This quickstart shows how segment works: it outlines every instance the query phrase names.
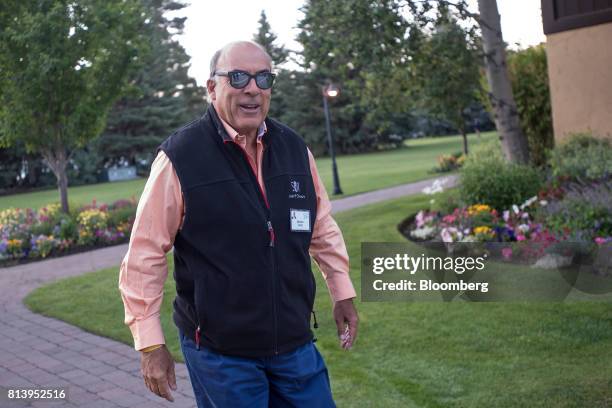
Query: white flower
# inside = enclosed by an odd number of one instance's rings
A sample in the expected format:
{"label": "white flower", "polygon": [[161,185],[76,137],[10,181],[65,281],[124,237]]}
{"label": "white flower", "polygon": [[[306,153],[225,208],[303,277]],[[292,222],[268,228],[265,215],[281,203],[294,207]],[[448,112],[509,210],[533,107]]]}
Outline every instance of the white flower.
{"label": "white flower", "polygon": [[512,209],[516,215],[517,214],[519,213],[519,209],[517,205],[514,204],[512,207]]}
{"label": "white flower", "polygon": [[504,212],[503,210],[503,219],[506,223],[508,221],[510,214],[509,210],[505,210]]}
{"label": "white flower", "polygon": [[549,203],[545,200],[541,200],[540,203],[541,206],[545,206]]}
{"label": "white flower", "polygon": [[435,227],[426,226],[425,227],[414,230],[410,232],[410,234],[413,238],[424,239],[422,240],[428,239],[434,236],[435,234]]}
{"label": "white flower", "polygon": [[449,228],[443,228],[440,234],[442,239],[445,243],[449,243],[453,242],[453,239],[451,234],[449,230]]}
{"label": "white flower", "polygon": [[532,204],[537,200],[537,196],[534,196],[530,198],[523,203],[520,208],[523,209],[526,207],[530,206]]}
{"label": "white flower", "polygon": [[525,224],[520,224],[517,228],[523,233],[525,233],[529,231],[529,225]]}
{"label": "white flower", "polygon": [[439,179],[435,179],[431,186],[428,186],[422,189],[422,192],[429,195],[441,192],[443,192],[443,186],[445,182],[443,182]]}

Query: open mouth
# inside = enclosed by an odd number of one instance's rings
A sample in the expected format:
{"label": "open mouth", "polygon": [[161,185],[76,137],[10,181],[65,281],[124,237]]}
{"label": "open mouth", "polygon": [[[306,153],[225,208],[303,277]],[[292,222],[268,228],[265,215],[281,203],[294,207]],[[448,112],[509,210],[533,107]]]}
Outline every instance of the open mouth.
{"label": "open mouth", "polygon": [[258,111],[260,106],[259,104],[241,104],[239,105],[242,111],[249,113],[254,113]]}

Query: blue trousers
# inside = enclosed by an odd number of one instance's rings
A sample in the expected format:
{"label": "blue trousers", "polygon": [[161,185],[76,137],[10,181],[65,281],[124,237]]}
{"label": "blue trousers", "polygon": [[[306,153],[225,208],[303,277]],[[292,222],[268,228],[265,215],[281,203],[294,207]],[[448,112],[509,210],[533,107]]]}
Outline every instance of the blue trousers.
{"label": "blue trousers", "polygon": [[272,407],[276,408],[293,407],[323,408],[336,407],[332,397],[327,369],[321,355],[312,342],[298,348],[293,351],[275,356],[259,358],[246,358],[223,355],[201,346],[198,351],[193,340],[179,332],[181,347],[194,391],[198,408],[238,408],[243,407],[266,408]]}

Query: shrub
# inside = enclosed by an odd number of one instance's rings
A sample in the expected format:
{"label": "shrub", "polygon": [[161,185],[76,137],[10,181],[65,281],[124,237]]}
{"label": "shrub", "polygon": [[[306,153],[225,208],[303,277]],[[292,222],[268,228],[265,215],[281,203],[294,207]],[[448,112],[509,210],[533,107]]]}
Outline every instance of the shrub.
{"label": "shrub", "polygon": [[572,179],[595,180],[602,179],[612,175],[612,145],[610,140],[597,138],[590,134],[586,133],[574,134],[564,143],[556,147],[551,153],[549,162],[553,177],[560,179],[567,178]]}
{"label": "shrub", "polygon": [[554,146],[554,141],[546,54],[545,45],[539,45],[508,54],[508,70],[520,120],[521,126],[528,140],[530,160],[533,165],[540,166],[545,164],[547,153]]}
{"label": "shrub", "polygon": [[569,186],[566,194],[562,199],[549,202],[546,206],[541,208],[538,215],[549,228],[556,232],[569,231],[574,239],[590,241],[597,237],[612,237],[612,180],[605,182],[598,182],[583,186],[575,184]]}
{"label": "shrub", "polygon": [[469,156],[460,173],[460,196],[468,204],[474,204],[479,203],[488,205],[500,211],[509,208],[514,204],[520,203],[537,194],[543,182],[540,172],[535,168],[525,165],[507,163],[503,158],[499,149],[489,148],[484,150],[475,152]]}

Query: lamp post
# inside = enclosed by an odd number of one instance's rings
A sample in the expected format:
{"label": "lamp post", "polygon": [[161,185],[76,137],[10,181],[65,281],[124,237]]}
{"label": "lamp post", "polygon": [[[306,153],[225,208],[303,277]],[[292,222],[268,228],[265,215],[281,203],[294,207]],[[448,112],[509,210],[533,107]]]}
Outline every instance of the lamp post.
{"label": "lamp post", "polygon": [[330,120],[330,116],[328,104],[328,98],[333,98],[337,96],[340,90],[331,83],[323,87],[323,103],[325,115],[325,119],[328,142],[330,152],[332,160],[333,186],[333,194],[338,195],[343,194],[340,185],[335,155],[333,139],[331,131]]}

